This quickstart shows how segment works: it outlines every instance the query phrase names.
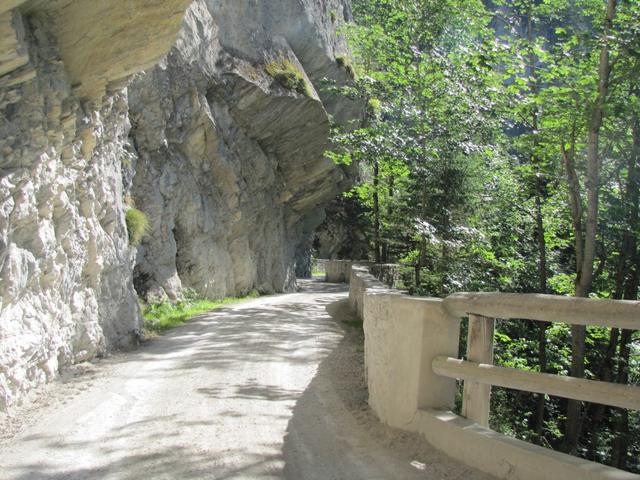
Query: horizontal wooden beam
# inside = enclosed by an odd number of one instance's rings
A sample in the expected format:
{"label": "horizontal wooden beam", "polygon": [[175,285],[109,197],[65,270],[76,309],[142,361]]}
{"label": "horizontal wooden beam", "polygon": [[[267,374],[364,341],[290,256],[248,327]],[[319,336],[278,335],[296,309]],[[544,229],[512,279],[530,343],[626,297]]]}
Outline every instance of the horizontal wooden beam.
{"label": "horizontal wooden beam", "polygon": [[640,301],[632,301],[579,298],[566,296],[535,294],[492,293],[457,293],[446,297],[443,302],[445,309],[455,317],[464,317],[471,313],[488,317],[506,319],[524,319],[565,323],[575,325],[588,325],[635,330],[640,330]]}
{"label": "horizontal wooden beam", "polygon": [[472,362],[444,356],[436,356],[432,362],[432,371],[441,376],[536,393],[550,395],[635,410],[640,410],[640,387],[577,378],[522,370]]}

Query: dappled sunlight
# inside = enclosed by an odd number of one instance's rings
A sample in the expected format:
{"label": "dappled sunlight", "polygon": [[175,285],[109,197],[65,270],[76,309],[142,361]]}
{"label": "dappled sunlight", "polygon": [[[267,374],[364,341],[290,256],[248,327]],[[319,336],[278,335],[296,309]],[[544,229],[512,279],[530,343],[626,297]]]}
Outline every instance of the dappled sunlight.
{"label": "dappled sunlight", "polygon": [[346,286],[308,282],[302,285],[302,293],[265,297],[206,313],[143,345],[138,351],[116,357],[107,362],[112,367],[109,376],[68,403],[52,425],[33,428],[16,443],[29,449],[30,455],[20,455],[18,451],[0,454],[0,462],[8,478],[22,479],[103,478],[136,479],[145,478],[210,478],[281,477],[284,466],[282,443],[293,410],[317,371],[318,364],[334,350],[343,336],[343,329],[327,314],[327,306],[346,296]]}

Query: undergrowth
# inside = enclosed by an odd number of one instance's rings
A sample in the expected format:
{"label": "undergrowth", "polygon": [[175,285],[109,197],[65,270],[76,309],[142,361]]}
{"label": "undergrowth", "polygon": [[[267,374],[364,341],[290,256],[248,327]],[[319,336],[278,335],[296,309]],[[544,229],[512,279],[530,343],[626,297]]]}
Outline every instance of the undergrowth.
{"label": "undergrowth", "polygon": [[200,298],[192,290],[185,291],[184,300],[174,304],[167,302],[151,305],[147,305],[143,308],[144,326],[144,332],[146,336],[156,336],[170,329],[181,325],[193,318],[203,313],[232,304],[253,298],[257,298],[260,294],[256,291],[252,291],[248,295],[241,297],[230,297],[216,301]]}

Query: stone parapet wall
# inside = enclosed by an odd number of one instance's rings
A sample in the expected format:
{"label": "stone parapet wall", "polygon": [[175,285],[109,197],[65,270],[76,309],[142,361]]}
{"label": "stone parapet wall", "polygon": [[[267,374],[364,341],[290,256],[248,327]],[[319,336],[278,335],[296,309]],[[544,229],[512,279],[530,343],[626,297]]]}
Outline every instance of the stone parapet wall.
{"label": "stone parapet wall", "polygon": [[397,264],[372,264],[369,268],[371,274],[375,276],[379,280],[390,287],[397,288],[400,282],[401,265]]}

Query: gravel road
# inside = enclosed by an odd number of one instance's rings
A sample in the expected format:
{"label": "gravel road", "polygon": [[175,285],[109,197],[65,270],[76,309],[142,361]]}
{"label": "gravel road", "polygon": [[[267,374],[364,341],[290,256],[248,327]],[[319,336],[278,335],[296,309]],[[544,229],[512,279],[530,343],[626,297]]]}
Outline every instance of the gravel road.
{"label": "gravel road", "polygon": [[21,410],[19,418],[3,418],[4,438],[0,443],[0,479],[288,479],[292,480],[425,479],[488,479],[433,450],[419,437],[381,426],[367,407],[362,362],[362,331],[349,318],[345,286],[303,281],[301,293],[258,298],[204,315],[130,353],[120,354],[93,365],[86,365],[52,387],[30,407]]}

